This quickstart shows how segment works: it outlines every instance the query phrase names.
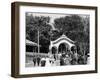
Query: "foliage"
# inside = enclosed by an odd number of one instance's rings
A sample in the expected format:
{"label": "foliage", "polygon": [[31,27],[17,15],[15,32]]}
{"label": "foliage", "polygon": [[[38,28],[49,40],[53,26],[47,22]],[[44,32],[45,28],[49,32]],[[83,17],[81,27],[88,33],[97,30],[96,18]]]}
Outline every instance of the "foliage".
{"label": "foliage", "polygon": [[50,20],[50,17],[38,16],[28,15],[26,12],[26,36],[27,34],[26,38],[32,41],[37,43],[38,39],[38,30],[39,32],[39,36],[40,40],[44,39],[48,40],[49,39],[44,33],[45,31],[48,35],[49,30],[50,32],[51,26],[48,24]]}
{"label": "foliage", "polygon": [[39,32],[39,39],[40,43],[39,44],[43,46],[45,48],[49,47],[50,43],[50,40],[55,40],[61,36],[63,34],[64,34],[71,39],[76,42],[76,45],[80,47],[81,51],[84,50],[88,52],[89,52],[89,26],[90,26],[89,23],[89,16],[84,16],[74,15],[70,15],[63,17],[56,18],[55,17],[54,22],[53,24],[56,30],[52,30],[52,26],[48,23],[50,23],[50,18],[48,15],[47,17],[43,16],[39,16],[29,15],[26,12],[26,38],[34,42],[39,43],[37,42],[38,40],[38,30]]}
{"label": "foliage", "polygon": [[54,24],[55,28],[59,30],[61,34],[62,32],[64,34],[71,39],[77,43],[75,44],[78,44],[81,48],[81,50],[87,50],[85,51],[89,52],[89,16],[84,16],[86,17],[75,15],[71,15],[69,16],[61,17],[54,20]]}

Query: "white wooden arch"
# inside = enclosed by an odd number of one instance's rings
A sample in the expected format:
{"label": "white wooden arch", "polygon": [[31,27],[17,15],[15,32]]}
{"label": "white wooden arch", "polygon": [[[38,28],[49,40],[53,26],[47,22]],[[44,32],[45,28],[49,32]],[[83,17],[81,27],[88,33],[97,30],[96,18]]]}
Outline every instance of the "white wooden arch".
{"label": "white wooden arch", "polygon": [[63,34],[61,37],[53,41],[51,41],[49,48],[51,51],[52,47],[56,47],[58,50],[59,45],[63,43],[65,43],[69,45],[69,49],[70,48],[73,46],[75,46],[75,42],[73,41]]}

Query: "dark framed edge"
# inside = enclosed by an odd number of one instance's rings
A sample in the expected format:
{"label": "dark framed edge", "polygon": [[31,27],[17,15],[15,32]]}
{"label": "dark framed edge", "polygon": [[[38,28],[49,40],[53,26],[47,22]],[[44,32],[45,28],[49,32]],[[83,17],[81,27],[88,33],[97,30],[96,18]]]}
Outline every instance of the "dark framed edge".
{"label": "dark framed edge", "polygon": [[[11,76],[16,78],[35,77],[48,76],[52,76],[65,75],[80,74],[96,73],[98,72],[98,64],[97,66],[98,60],[98,53],[97,55],[98,51],[98,46],[97,48],[98,44],[97,46],[98,42],[98,36],[97,32],[98,26],[97,28],[98,23],[97,18],[98,12],[98,8],[95,6],[88,6],[72,5],[66,5],[56,4],[52,4],[36,3],[20,2],[15,2],[11,3]],[[20,35],[19,28],[19,22],[20,24],[19,19],[19,14],[20,16],[19,11],[19,7],[21,6],[39,6],[50,7],[65,8],[69,8],[82,9],[86,9],[95,10],[95,70],[87,71],[83,71],[67,72],[61,72],[51,73],[35,74],[26,74],[20,75],[19,72],[20,68],[19,67],[19,33]]]}

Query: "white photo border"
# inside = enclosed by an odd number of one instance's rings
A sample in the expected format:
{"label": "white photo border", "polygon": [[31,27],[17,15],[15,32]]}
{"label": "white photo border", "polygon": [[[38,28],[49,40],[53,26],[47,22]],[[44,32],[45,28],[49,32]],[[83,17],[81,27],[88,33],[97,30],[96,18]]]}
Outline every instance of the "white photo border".
{"label": "white photo border", "polygon": [[[95,49],[96,51],[95,46],[95,23],[96,25],[95,20],[95,10],[89,9],[84,9],[68,8],[62,8],[50,7],[46,7],[30,6],[20,6],[19,9],[19,15],[20,13],[19,20],[20,21],[19,28],[20,32],[19,39],[20,40],[19,43],[20,41],[19,46],[19,66],[20,64],[19,69],[20,69],[19,72],[20,75],[25,74],[38,74],[49,73],[64,72],[68,72],[83,71],[88,71],[95,70],[95,57],[96,57],[95,53],[96,55],[95,51],[96,53]],[[67,66],[63,66],[47,67],[42,67],[30,68],[26,68],[25,65],[25,51],[26,53],[25,48],[25,37],[26,33],[25,30],[26,32],[25,28],[26,30],[25,19],[25,13],[27,12],[38,12],[53,13],[55,14],[61,12],[59,13],[66,14],[83,14],[90,15],[90,64],[88,65],[79,65]]]}

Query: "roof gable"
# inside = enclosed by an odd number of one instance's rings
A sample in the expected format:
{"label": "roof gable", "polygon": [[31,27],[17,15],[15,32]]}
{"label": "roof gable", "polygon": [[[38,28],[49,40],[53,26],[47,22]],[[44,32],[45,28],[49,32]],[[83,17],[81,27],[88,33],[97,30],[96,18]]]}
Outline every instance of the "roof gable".
{"label": "roof gable", "polygon": [[61,41],[61,40],[65,40],[73,44],[76,42],[72,40],[65,35],[64,34],[57,39],[53,41],[50,41],[54,44],[55,44]]}

